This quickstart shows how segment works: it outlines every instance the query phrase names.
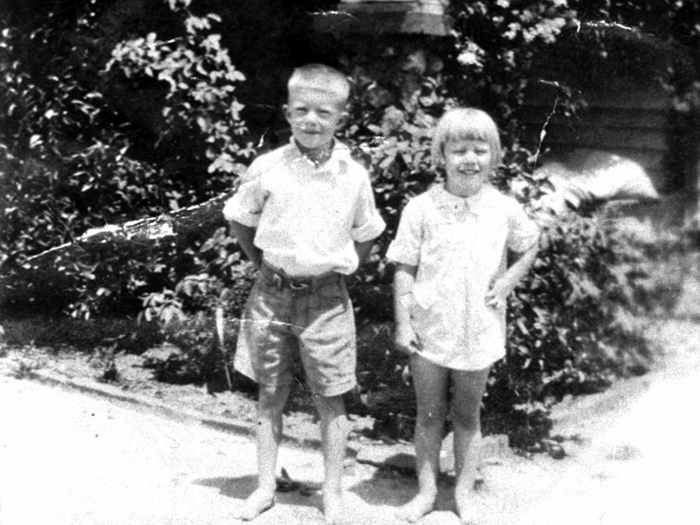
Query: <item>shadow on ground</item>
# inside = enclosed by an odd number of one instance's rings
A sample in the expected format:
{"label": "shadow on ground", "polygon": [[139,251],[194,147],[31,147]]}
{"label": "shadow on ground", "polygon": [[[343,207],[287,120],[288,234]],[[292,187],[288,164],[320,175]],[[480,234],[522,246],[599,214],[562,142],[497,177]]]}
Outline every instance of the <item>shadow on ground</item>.
{"label": "shadow on ground", "polygon": [[[276,495],[277,504],[322,508],[321,491],[320,484],[297,481],[292,486],[285,480],[278,480],[278,485],[283,484],[278,489]],[[198,479],[192,482],[196,485],[218,489],[220,495],[239,500],[245,500],[255,490],[257,477],[253,475],[238,477],[223,477]]]}

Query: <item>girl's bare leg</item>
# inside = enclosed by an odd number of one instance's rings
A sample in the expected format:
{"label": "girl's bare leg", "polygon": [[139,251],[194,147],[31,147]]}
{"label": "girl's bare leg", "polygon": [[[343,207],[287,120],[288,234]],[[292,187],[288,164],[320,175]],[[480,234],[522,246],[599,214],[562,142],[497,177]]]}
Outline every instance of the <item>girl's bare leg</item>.
{"label": "girl's bare leg", "polygon": [[457,480],[455,488],[455,498],[458,514],[462,523],[471,525],[477,521],[470,504],[475,478],[479,454],[478,446],[481,438],[480,415],[481,402],[489,373],[490,367],[476,371],[454,371],[452,375],[455,387],[452,410],[452,416],[454,435],[455,468]]}
{"label": "girl's bare leg", "polygon": [[437,482],[439,467],[439,455],[442,443],[444,424],[447,411],[447,393],[449,374],[448,370],[430,362],[419,355],[413,354],[410,363],[417,401],[417,415],[414,439],[416,455],[416,466],[418,481],[418,494],[398,511],[398,517],[413,523],[433,510],[438,491]]}
{"label": "girl's bare leg", "polygon": [[283,426],[282,413],[290,392],[290,385],[284,385],[273,387],[265,387],[261,385],[258,396],[256,438],[257,442],[258,488],[246,499],[240,512],[236,517],[245,521],[251,520],[274,505],[276,485],[276,469],[278,452]]}
{"label": "girl's bare leg", "polygon": [[342,396],[334,396],[330,397],[314,396],[315,403],[320,419],[323,455],[324,459],[324,473],[323,500],[325,521],[327,525],[333,525],[338,523],[343,514],[342,495],[342,474],[347,442],[348,427],[344,403]]}

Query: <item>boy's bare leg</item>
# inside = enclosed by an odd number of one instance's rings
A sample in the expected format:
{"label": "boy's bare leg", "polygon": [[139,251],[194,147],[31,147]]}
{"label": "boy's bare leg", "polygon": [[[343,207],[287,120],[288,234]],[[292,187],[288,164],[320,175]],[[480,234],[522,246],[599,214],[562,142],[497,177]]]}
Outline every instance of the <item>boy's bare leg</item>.
{"label": "boy's bare leg", "polygon": [[458,514],[462,523],[472,525],[479,521],[471,504],[472,494],[478,464],[480,437],[481,439],[480,414],[481,401],[490,369],[488,366],[485,370],[471,371],[457,371],[453,373],[455,388],[454,398],[459,403],[453,403],[452,412],[454,440],[455,467],[457,480],[455,488],[455,498]]}
{"label": "boy's bare leg", "polygon": [[342,474],[347,442],[348,428],[344,402],[342,396],[333,396],[329,397],[315,396],[314,400],[320,418],[322,445],[324,461],[323,509],[326,525],[333,525],[338,523],[343,513],[342,500]]}
{"label": "boy's bare leg", "polygon": [[438,491],[437,483],[439,468],[439,456],[447,407],[448,370],[432,363],[418,355],[412,355],[411,360],[411,369],[417,400],[417,415],[414,439],[416,455],[416,466],[418,481],[418,494],[408,503],[399,509],[397,516],[401,519],[414,523],[433,510]]}
{"label": "boy's bare leg", "polygon": [[257,424],[256,431],[258,474],[258,485],[255,491],[246,499],[240,512],[237,517],[245,521],[251,520],[274,505],[276,485],[276,471],[278,451],[283,427],[282,413],[290,392],[290,385],[284,385],[273,387],[265,387],[261,385],[259,390],[257,410]]}

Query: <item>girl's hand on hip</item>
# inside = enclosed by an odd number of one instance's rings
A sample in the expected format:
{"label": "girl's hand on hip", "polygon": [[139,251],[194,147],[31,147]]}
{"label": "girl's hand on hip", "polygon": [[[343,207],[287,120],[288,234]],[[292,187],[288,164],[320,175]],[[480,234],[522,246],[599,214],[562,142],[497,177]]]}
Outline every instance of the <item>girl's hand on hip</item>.
{"label": "girl's hand on hip", "polygon": [[403,353],[411,355],[420,351],[422,347],[417,336],[411,327],[407,325],[400,325],[396,327],[394,338],[394,342],[397,349]]}
{"label": "girl's hand on hip", "polygon": [[495,280],[491,285],[485,297],[486,305],[495,308],[501,308],[506,306],[507,302],[507,298],[511,291],[508,286],[501,281]]}

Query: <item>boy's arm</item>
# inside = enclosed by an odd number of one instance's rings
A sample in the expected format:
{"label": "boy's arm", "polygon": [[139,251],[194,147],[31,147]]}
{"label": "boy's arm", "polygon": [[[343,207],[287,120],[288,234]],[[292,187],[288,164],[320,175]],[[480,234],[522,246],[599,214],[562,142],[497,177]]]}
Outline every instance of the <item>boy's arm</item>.
{"label": "boy's arm", "polygon": [[241,248],[251,262],[259,269],[262,262],[262,251],[254,245],[254,240],[256,229],[252,227],[247,226],[235,221],[229,221],[231,233],[238,241]]}
{"label": "boy's arm", "polygon": [[417,270],[417,266],[413,266],[401,263],[397,263],[394,279],[394,299],[395,333],[394,340],[396,345],[399,350],[410,355],[420,350],[420,344],[412,327],[410,321],[410,306],[413,301],[413,289]]}
{"label": "boy's arm", "polygon": [[486,296],[486,301],[487,305],[497,307],[504,305],[508,296],[515,289],[517,285],[528,273],[532,265],[535,260],[540,246],[537,243],[524,252],[514,254],[516,259],[514,263],[508,267],[505,273],[492,284]]}

